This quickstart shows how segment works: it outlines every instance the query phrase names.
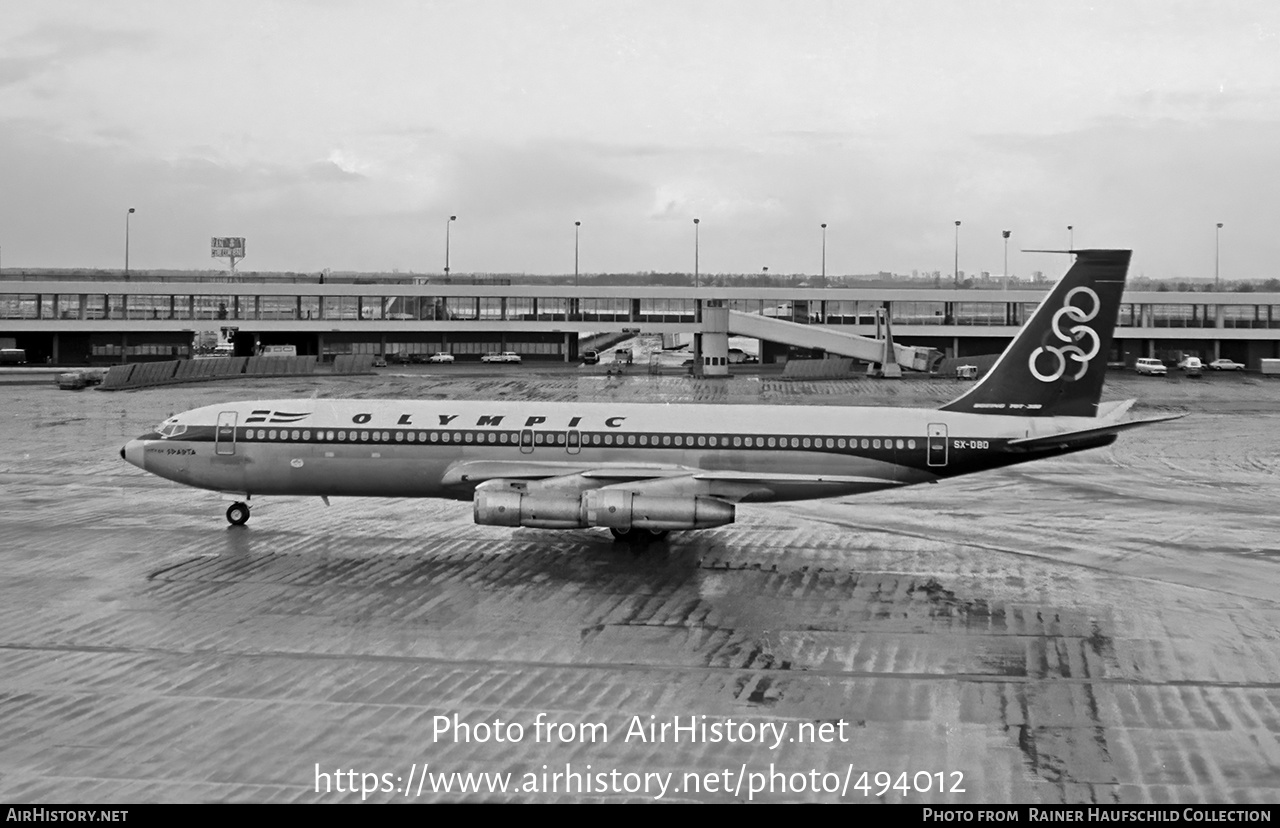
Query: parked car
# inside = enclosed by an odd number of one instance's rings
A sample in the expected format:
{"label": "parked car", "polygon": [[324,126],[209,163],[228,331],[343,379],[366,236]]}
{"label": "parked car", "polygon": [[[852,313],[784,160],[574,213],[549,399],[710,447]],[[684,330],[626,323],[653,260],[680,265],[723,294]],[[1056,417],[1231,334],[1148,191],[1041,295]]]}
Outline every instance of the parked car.
{"label": "parked car", "polygon": [[595,349],[588,349],[582,352],[581,357],[583,364],[594,365],[599,363],[599,352]]}
{"label": "parked car", "polygon": [[384,368],[388,367],[388,363],[384,357],[379,356],[374,358],[372,365],[375,368]]}
{"label": "parked car", "polygon": [[1202,375],[1203,368],[1203,364],[1199,358],[1192,356],[1184,359],[1179,365],[1180,370],[1184,371],[1188,377],[1198,377]]}
{"label": "parked car", "polygon": [[488,363],[514,363],[518,364],[522,362],[520,355],[514,352],[489,353],[482,356],[480,361]]}
{"label": "parked car", "polygon": [[430,357],[427,361],[430,363],[451,363],[455,362],[455,357],[451,353],[443,352],[437,352]]}
{"label": "parked car", "polygon": [[1245,365],[1233,361],[1225,358],[1219,358],[1208,363],[1208,367],[1212,370],[1219,371],[1244,371]]}
{"label": "parked car", "polygon": [[1138,374],[1153,375],[1158,375],[1162,376],[1167,374],[1167,368],[1161,360],[1152,358],[1139,358],[1136,362],[1135,369]]}

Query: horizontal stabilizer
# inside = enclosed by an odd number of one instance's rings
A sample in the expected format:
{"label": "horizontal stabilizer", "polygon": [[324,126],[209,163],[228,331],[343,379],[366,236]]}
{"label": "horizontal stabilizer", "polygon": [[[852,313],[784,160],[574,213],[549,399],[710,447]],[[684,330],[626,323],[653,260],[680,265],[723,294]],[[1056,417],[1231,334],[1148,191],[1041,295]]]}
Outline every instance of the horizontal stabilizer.
{"label": "horizontal stabilizer", "polygon": [[1122,431],[1140,426],[1169,421],[1185,417],[1185,413],[1111,423],[1101,426],[1058,433],[1050,435],[1013,439],[1008,444],[1008,449],[1029,451],[1036,450],[1062,448],[1086,442],[1090,442],[1104,436],[1112,436]]}

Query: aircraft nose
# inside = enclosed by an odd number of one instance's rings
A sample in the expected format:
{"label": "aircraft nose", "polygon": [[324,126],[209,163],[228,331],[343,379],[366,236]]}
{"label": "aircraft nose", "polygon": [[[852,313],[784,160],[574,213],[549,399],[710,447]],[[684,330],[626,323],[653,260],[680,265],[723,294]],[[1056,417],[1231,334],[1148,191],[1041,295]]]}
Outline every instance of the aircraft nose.
{"label": "aircraft nose", "polygon": [[144,462],[145,454],[145,443],[141,440],[135,439],[127,442],[120,452],[122,459],[140,468],[145,468]]}

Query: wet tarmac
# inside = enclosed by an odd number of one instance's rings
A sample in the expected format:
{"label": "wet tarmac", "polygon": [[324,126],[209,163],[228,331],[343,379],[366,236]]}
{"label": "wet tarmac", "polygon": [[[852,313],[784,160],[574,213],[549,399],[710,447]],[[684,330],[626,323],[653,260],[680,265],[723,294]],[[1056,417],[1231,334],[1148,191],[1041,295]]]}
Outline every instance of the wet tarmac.
{"label": "wet tarmac", "polygon": [[228,528],[218,496],[176,486],[121,462],[120,445],[172,413],[220,400],[320,395],[935,405],[961,390],[952,380],[793,382],[761,375],[702,381],[679,376],[620,378],[527,368],[520,372],[388,371],[377,377],[232,382],[108,394],[4,385],[0,521],[0,802],[344,801],[393,801],[809,801],[951,803],[1265,803],[1280,800],[1280,382],[1245,377],[1115,378],[1105,397],[1143,399],[1141,411],[1191,411],[1183,420],[1126,433],[1109,448],[932,485],[839,500],[741,507],[737,525],[680,535],[636,555],[599,530],[557,532],[474,526],[469,504],[431,501],[284,498],[258,504],[248,527]]}

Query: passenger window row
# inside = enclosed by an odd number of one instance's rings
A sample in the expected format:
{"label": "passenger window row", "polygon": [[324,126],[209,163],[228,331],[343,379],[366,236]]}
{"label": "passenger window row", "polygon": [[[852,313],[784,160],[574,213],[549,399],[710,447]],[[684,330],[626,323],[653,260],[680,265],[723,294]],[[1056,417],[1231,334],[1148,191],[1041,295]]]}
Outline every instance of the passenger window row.
{"label": "passenger window row", "polygon": [[[821,449],[879,449],[914,450],[918,444],[914,438],[875,438],[750,435],[732,435],[582,432],[576,440],[569,432],[539,430],[532,433],[533,445],[570,446],[677,448]],[[428,431],[404,430],[328,430],[251,428],[244,431],[246,441],[342,443],[446,443],[512,445],[520,444],[520,433],[513,431],[434,430]]]}

